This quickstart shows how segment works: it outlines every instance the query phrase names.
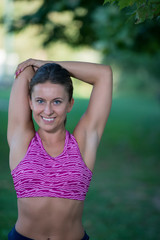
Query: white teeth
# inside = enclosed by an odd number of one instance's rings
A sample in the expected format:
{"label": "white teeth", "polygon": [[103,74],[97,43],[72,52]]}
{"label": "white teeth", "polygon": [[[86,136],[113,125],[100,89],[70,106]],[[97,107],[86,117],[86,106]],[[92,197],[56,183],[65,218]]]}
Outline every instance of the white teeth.
{"label": "white teeth", "polygon": [[42,117],[45,121],[49,121],[49,122],[54,120],[54,118],[48,118]]}

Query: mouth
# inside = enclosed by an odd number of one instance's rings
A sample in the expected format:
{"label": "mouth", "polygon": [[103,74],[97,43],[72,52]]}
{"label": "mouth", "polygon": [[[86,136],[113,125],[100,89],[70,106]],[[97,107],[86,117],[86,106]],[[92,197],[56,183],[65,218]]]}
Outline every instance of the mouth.
{"label": "mouth", "polygon": [[52,117],[45,117],[41,116],[42,119],[46,122],[50,123],[54,121],[55,119],[55,117],[50,118]]}

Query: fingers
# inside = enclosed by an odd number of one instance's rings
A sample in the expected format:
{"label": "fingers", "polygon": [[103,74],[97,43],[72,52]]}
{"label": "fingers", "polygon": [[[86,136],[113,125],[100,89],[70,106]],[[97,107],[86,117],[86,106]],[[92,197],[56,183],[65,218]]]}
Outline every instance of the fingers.
{"label": "fingers", "polygon": [[31,58],[19,64],[16,70],[15,74],[15,78],[17,78],[19,74],[23,71],[24,71],[24,69],[30,66],[32,66],[36,72],[37,70],[37,69],[46,63],[47,63],[47,61],[34,59]]}
{"label": "fingers", "polygon": [[15,73],[15,78],[17,78],[19,74],[23,71],[24,71],[25,68],[29,66],[32,66],[33,62],[33,58],[32,60],[31,58],[23,62],[18,65],[16,70]]}

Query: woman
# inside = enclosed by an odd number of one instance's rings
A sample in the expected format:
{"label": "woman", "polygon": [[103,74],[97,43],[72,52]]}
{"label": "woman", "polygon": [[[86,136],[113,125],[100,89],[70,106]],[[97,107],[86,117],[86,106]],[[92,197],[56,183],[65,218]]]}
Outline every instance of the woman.
{"label": "woman", "polygon": [[[98,64],[78,62],[65,62],[45,61],[29,59],[18,66],[10,97],[8,123],[8,141],[10,148],[10,167],[18,200],[18,218],[14,227],[8,235],[8,239],[24,240],[24,239],[47,240],[86,240],[90,239],[84,230],[82,223],[83,204],[89,185],[91,179],[96,157],[96,152],[110,111],[112,98],[112,72],[110,67]],[[67,113],[71,111],[74,101],[72,96],[73,88],[70,76],[87,83],[93,86],[88,108],[74,129],[73,134],[71,134],[65,129],[65,125]],[[33,123],[32,114],[39,127],[36,133]]]}

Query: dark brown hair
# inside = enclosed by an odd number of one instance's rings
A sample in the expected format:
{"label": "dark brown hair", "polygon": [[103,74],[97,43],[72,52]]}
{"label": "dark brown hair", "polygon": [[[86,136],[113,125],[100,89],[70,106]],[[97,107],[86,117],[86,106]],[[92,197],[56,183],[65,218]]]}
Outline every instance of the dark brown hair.
{"label": "dark brown hair", "polygon": [[65,68],[61,67],[61,65],[54,63],[47,63],[39,68],[31,80],[29,86],[29,91],[30,99],[32,94],[34,86],[37,84],[42,84],[48,81],[54,84],[60,84],[64,86],[67,92],[69,97],[69,101],[71,101],[73,94],[73,86],[71,78],[69,73]]}

